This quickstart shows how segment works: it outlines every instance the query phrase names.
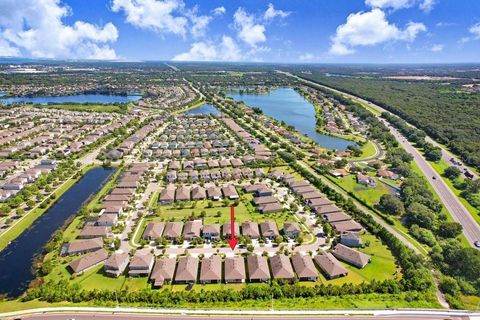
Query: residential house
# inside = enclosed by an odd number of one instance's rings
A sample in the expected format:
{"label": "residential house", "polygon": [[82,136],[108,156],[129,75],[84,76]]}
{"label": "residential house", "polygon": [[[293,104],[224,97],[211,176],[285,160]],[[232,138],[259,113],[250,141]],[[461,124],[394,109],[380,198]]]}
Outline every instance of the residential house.
{"label": "residential house", "polygon": [[292,256],[291,259],[292,264],[297,276],[300,281],[318,281],[318,274],[315,266],[310,255],[303,255],[298,252]]}
{"label": "residential house", "polygon": [[222,258],[218,255],[213,255],[208,258],[204,257],[201,262],[200,273],[200,278],[199,276],[200,283],[217,283],[221,281],[222,275]]}
{"label": "residential house", "polygon": [[246,277],[245,265],[245,261],[243,257],[239,256],[235,256],[233,257],[226,257],[225,260],[224,271],[224,275],[225,283],[240,283],[245,281]]}
{"label": "residential house", "polygon": [[359,251],[350,248],[342,244],[337,244],[332,252],[335,257],[345,262],[355,266],[361,269],[365,267],[370,261],[370,256]]}
{"label": "residential house", "polygon": [[283,227],[283,233],[287,236],[292,239],[296,239],[301,234],[301,230],[299,224],[295,222],[284,222]]}
{"label": "residential house", "polygon": [[181,256],[178,260],[175,277],[175,283],[195,283],[197,279],[199,259],[191,256]]}
{"label": "residential house", "polygon": [[265,282],[271,279],[267,258],[260,255],[252,254],[247,256],[248,278],[250,282]]}
{"label": "residential house", "polygon": [[261,232],[261,233],[263,237],[268,239],[273,240],[278,236],[279,236],[279,233],[277,225],[274,221],[266,221],[259,224]]}
{"label": "residential house", "polygon": [[346,268],[330,253],[323,253],[314,257],[314,261],[323,272],[327,278],[332,279],[345,276],[349,273]]}
{"label": "residential house", "polygon": [[161,288],[164,284],[168,284],[172,282],[174,277],[176,262],[175,258],[162,257],[156,260],[152,271],[150,276],[150,280],[154,288]]}
{"label": "residential house", "polygon": [[106,275],[115,277],[119,277],[125,270],[130,260],[130,257],[128,253],[124,252],[125,253],[114,253],[105,261],[104,268]]}
{"label": "residential house", "polygon": [[154,256],[152,253],[148,252],[137,251],[132,258],[130,262],[129,267],[128,275],[132,277],[139,276],[148,276],[152,269],[154,262]]}
{"label": "residential house", "polygon": [[163,222],[151,222],[149,223],[148,223],[143,233],[142,238],[142,239],[147,240],[154,240],[159,238],[162,236],[164,228],[165,228],[165,223]]}
{"label": "residential house", "polygon": [[108,255],[107,251],[103,248],[96,251],[87,254],[77,259],[72,261],[69,266],[73,274],[78,274],[96,266],[107,259]]}
{"label": "residential house", "polygon": [[295,276],[289,257],[283,254],[278,254],[270,258],[270,264],[272,273],[272,277],[277,280],[281,279],[282,280],[286,280],[293,283]]}

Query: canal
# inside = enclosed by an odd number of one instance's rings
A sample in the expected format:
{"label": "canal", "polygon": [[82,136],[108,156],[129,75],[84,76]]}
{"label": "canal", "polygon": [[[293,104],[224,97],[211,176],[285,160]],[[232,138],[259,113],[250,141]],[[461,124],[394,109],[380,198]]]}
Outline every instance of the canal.
{"label": "canal", "polygon": [[4,294],[10,297],[16,297],[20,295],[27,289],[30,282],[35,278],[35,274],[32,265],[35,258],[42,253],[42,249],[52,236],[71,216],[75,215],[85,202],[93,195],[97,193],[115,170],[116,169],[99,167],[90,170],[76,183],[59,198],[55,204],[51,207],[42,215],[26,230],[6,247],[0,254],[0,294]]}
{"label": "canal", "polygon": [[106,104],[117,103],[125,103],[139,100],[142,97],[139,95],[118,95],[96,94],[81,94],[77,95],[57,96],[46,96],[24,97],[8,97],[0,98],[0,104],[23,103],[39,104],[44,105],[51,103],[59,104],[64,103],[79,103],[77,104],[86,103]]}
{"label": "canal", "polygon": [[314,106],[292,88],[279,88],[271,91],[269,94],[228,94],[226,95],[238,101],[242,101],[249,106],[261,108],[265,114],[271,117],[284,122],[294,127],[300,132],[306,135],[320,145],[329,149],[342,150],[346,149],[349,145],[355,145],[355,142],[340,138],[318,133],[316,130],[316,119]]}

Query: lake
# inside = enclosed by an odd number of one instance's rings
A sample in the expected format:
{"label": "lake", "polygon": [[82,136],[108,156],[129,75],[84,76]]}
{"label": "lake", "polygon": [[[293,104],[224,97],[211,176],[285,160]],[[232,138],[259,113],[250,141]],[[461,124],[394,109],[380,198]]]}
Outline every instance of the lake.
{"label": "lake", "polygon": [[186,111],[185,114],[194,115],[201,114],[206,115],[210,114],[217,115],[221,114],[221,113],[215,106],[208,104],[204,104],[196,108]]}
{"label": "lake", "polygon": [[0,103],[8,104],[15,103],[22,103],[41,104],[45,105],[51,103],[59,104],[64,103],[93,103],[100,104],[123,103],[134,101],[141,99],[141,95],[118,95],[96,94],[78,94],[80,95],[56,96],[47,96],[25,97],[8,97],[0,99]]}
{"label": "lake", "polygon": [[252,107],[257,107],[263,110],[266,115],[281,121],[296,128],[301,133],[305,134],[320,145],[328,149],[343,150],[356,143],[352,141],[319,133],[316,130],[316,124],[315,109],[313,105],[292,88],[279,88],[272,91],[268,94],[254,95],[256,94],[227,94],[227,96],[239,101],[243,101],[248,105]]}
{"label": "lake", "polygon": [[20,295],[27,289],[29,284],[35,277],[32,267],[35,257],[42,253],[42,249],[52,236],[71,216],[75,215],[82,206],[90,197],[98,192],[110,176],[116,169],[99,167],[90,170],[76,183],[59,198],[56,203],[37,219],[33,223],[33,224],[7,246],[4,250],[0,252],[0,294],[5,294],[11,297],[16,297]]}

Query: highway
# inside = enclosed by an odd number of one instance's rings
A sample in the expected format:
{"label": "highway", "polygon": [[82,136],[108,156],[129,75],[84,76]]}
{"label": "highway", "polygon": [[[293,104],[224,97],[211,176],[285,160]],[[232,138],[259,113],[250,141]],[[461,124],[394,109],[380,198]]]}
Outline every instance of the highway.
{"label": "highway", "polygon": [[[378,115],[379,119],[389,126],[390,131],[396,138],[405,150],[411,154],[422,172],[425,176],[454,220],[462,225],[464,234],[472,247],[475,241],[480,241],[480,227],[476,222],[468,211],[453,192],[443,180],[441,176],[436,172],[420,153],[405,137]],[[287,75],[308,83],[327,89],[362,103],[367,104],[371,107],[381,112],[389,112],[375,104],[353,95],[319,84],[315,82],[303,79],[290,73],[282,72]]]}
{"label": "highway", "polygon": [[[112,314],[98,313],[54,313],[50,314],[41,314],[22,317],[21,319],[38,320],[68,320],[72,319],[79,320],[119,320],[123,319],[127,320],[143,320],[148,319],[165,320],[169,319],[176,320],[258,320],[276,320],[280,319],[287,320],[312,320],[316,319],[327,320],[342,320],[346,319],[367,320],[383,319],[392,320],[422,319],[431,320],[452,320],[469,319],[469,317],[456,316],[450,317],[443,315],[402,315],[380,316],[347,316],[325,315],[314,316],[310,315],[300,316],[253,316],[249,315],[241,316],[190,315],[151,315],[110,313]],[[8,318],[12,320],[17,318]]]}

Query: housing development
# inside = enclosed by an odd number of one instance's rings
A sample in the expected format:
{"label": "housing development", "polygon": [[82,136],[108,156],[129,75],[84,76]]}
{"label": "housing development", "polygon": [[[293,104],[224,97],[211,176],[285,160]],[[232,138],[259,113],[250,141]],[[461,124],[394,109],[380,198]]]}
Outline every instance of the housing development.
{"label": "housing development", "polygon": [[0,320],[349,320],[480,320],[480,10],[480,1],[456,0],[249,0],[89,0],[0,0]]}

